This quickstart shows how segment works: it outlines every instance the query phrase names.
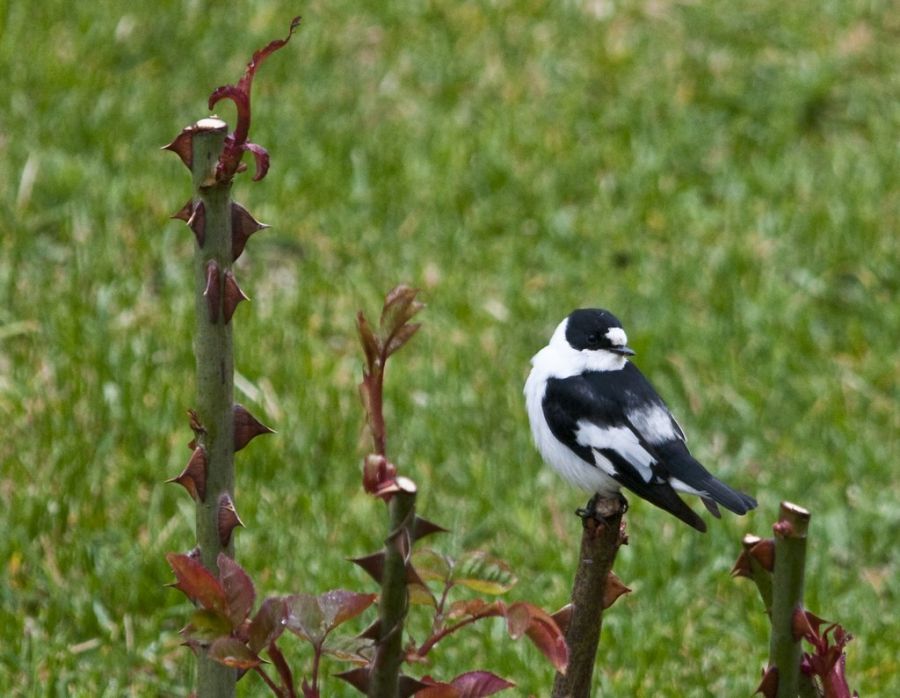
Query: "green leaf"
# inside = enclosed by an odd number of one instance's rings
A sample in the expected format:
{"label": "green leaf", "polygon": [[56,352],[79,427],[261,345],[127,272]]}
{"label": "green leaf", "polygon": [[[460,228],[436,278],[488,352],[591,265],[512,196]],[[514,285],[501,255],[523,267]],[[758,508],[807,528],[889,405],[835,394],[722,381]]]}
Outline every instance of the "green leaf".
{"label": "green leaf", "polygon": [[197,609],[192,614],[188,624],[181,632],[186,639],[196,641],[206,645],[218,637],[229,635],[232,629],[232,625],[227,617],[213,610],[207,609]]}
{"label": "green leaf", "polygon": [[433,608],[437,608],[437,601],[433,593],[424,585],[416,583],[407,583],[407,589],[409,596],[409,603],[414,605],[429,606]]}
{"label": "green leaf", "polygon": [[451,579],[453,583],[472,589],[478,592],[493,595],[497,595],[505,593],[517,583],[517,579],[505,562],[480,551],[474,551],[463,555],[454,565]]}
{"label": "green leaf", "polygon": [[231,637],[220,637],[211,644],[208,653],[209,657],[223,665],[240,669],[250,669],[261,664],[262,660],[237,638]]}
{"label": "green leaf", "polygon": [[322,650],[326,654],[342,661],[347,661],[362,666],[367,665],[371,660],[373,641],[357,637],[351,637],[335,635],[331,635],[324,641]]}
{"label": "green leaf", "polygon": [[229,617],[234,627],[240,626],[248,616],[255,601],[255,589],[251,579],[241,567],[232,559],[223,553],[219,553],[217,560],[220,576],[220,581],[225,593]]}
{"label": "green leaf", "polygon": [[411,560],[413,567],[423,581],[438,581],[442,583],[446,581],[450,576],[451,570],[451,563],[447,557],[429,548],[422,548],[414,551]]}

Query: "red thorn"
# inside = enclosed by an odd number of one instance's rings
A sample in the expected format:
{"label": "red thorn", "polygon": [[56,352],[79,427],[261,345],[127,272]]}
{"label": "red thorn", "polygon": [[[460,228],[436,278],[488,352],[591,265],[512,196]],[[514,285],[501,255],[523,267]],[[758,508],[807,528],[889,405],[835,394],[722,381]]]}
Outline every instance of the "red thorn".
{"label": "red thorn", "polygon": [[253,438],[263,434],[274,433],[273,430],[259,422],[246,408],[239,404],[233,405],[234,433],[234,448],[235,452],[239,451],[245,447]]}
{"label": "red thorn", "polygon": [[604,590],[603,606],[604,610],[612,606],[618,598],[633,591],[623,583],[613,572],[609,572],[607,578]]}
{"label": "red thorn", "polygon": [[265,224],[258,222],[244,207],[237,203],[233,202],[231,206],[232,234],[232,260],[234,261],[241,255],[250,236],[260,230],[269,227]]}
{"label": "red thorn", "polygon": [[225,493],[220,496],[218,507],[218,530],[221,546],[227,546],[231,538],[232,533],[235,528],[244,526],[237,513],[233,502],[229,494]]}
{"label": "red thorn", "polygon": [[207,459],[205,450],[201,447],[194,448],[194,450],[183,472],[178,476],[166,481],[168,483],[176,483],[182,485],[195,501],[205,501],[207,472]]}
{"label": "red thorn", "polygon": [[194,207],[191,216],[186,222],[193,232],[197,241],[198,246],[202,248],[205,242],[205,204],[200,200]]}
{"label": "red thorn", "polygon": [[210,260],[207,264],[206,271],[206,287],[203,294],[207,301],[208,311],[210,323],[216,324],[219,316],[219,309],[221,305],[221,287],[219,269],[218,263],[214,260]]}
{"label": "red thorn", "polygon": [[238,285],[233,273],[230,269],[225,271],[224,278],[224,290],[223,313],[225,325],[229,323],[238,304],[242,301],[250,300],[243,292]]}
{"label": "red thorn", "polygon": [[754,694],[760,693],[766,698],[776,698],[778,687],[778,667],[770,666],[764,669],[762,679]]}
{"label": "red thorn", "polygon": [[184,128],[176,138],[170,143],[162,147],[162,149],[171,151],[178,155],[187,168],[191,170],[192,164],[192,141],[194,130],[192,125]]}
{"label": "red thorn", "polygon": [[187,223],[191,216],[193,211],[193,200],[189,199],[176,213],[171,216],[171,219],[181,220]]}

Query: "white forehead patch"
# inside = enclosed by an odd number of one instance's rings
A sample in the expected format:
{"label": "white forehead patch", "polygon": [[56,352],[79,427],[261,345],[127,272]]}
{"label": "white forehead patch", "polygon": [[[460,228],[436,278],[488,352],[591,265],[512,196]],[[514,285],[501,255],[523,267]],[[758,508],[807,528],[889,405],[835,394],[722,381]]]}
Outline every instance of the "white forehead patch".
{"label": "white forehead patch", "polygon": [[623,346],[627,345],[627,337],[625,331],[620,328],[610,328],[606,333],[606,337],[609,339],[613,346]]}

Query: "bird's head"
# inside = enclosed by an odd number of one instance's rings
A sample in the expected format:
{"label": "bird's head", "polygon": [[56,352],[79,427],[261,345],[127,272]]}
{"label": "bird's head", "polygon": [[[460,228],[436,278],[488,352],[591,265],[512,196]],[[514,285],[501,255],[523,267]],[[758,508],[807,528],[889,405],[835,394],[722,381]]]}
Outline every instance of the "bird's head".
{"label": "bird's head", "polygon": [[615,355],[619,357],[631,356],[636,353],[627,345],[627,337],[618,319],[609,311],[601,309],[579,309],[574,311],[562,322],[554,335],[553,341],[563,342],[576,351],[601,355]]}

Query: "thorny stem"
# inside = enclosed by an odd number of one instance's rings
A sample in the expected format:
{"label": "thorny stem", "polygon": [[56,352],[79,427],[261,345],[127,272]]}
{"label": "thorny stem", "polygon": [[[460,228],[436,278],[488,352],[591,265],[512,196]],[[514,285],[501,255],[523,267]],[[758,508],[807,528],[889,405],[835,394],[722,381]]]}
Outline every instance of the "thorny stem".
{"label": "thorny stem", "polygon": [[[204,244],[196,247],[194,264],[195,272],[196,333],[194,342],[197,376],[197,396],[196,411],[205,431],[199,438],[207,454],[206,496],[197,502],[197,538],[204,566],[217,575],[216,560],[220,551],[233,558],[235,549],[230,539],[224,546],[220,538],[218,520],[220,496],[225,493],[234,497],[233,354],[231,324],[223,321],[220,306],[212,313],[207,294],[207,265],[214,260],[221,272],[216,279],[218,300],[222,298],[224,271],[231,267],[231,212],[230,185],[218,183],[215,176],[216,166],[222,150],[227,128],[225,123],[217,119],[203,119],[196,124],[192,141],[193,155],[192,169],[195,201],[203,204],[205,212]],[[236,670],[215,662],[201,653],[198,662],[198,698],[227,698],[235,694]]]}
{"label": "thorny stem", "polygon": [[565,674],[557,673],[552,694],[553,698],[589,698],[591,694],[591,683],[602,626],[603,606],[606,586],[618,549],[625,541],[624,528],[622,518],[624,512],[621,508],[601,522],[593,518],[586,518],[582,537],[579,562],[572,593],[573,612],[566,634],[566,640],[569,650],[569,663]]}
{"label": "thorny stem", "polygon": [[400,477],[397,482],[402,488],[392,496],[388,504],[391,530],[385,545],[385,557],[381,596],[379,607],[380,636],[377,644],[372,668],[368,694],[372,698],[394,698],[398,695],[400,666],[403,659],[403,630],[408,607],[408,590],[406,580],[406,568],[410,547],[412,543],[415,514],[416,488],[410,480]]}
{"label": "thorny stem", "polygon": [[788,502],[781,502],[779,521],[773,527],[775,535],[775,558],[773,578],[773,595],[771,620],[772,630],[770,646],[769,667],[776,667],[778,671],[777,698],[796,698],[799,688],[802,647],[800,637],[794,637],[793,620],[795,610],[802,610],[807,535],[810,513],[804,509]]}

